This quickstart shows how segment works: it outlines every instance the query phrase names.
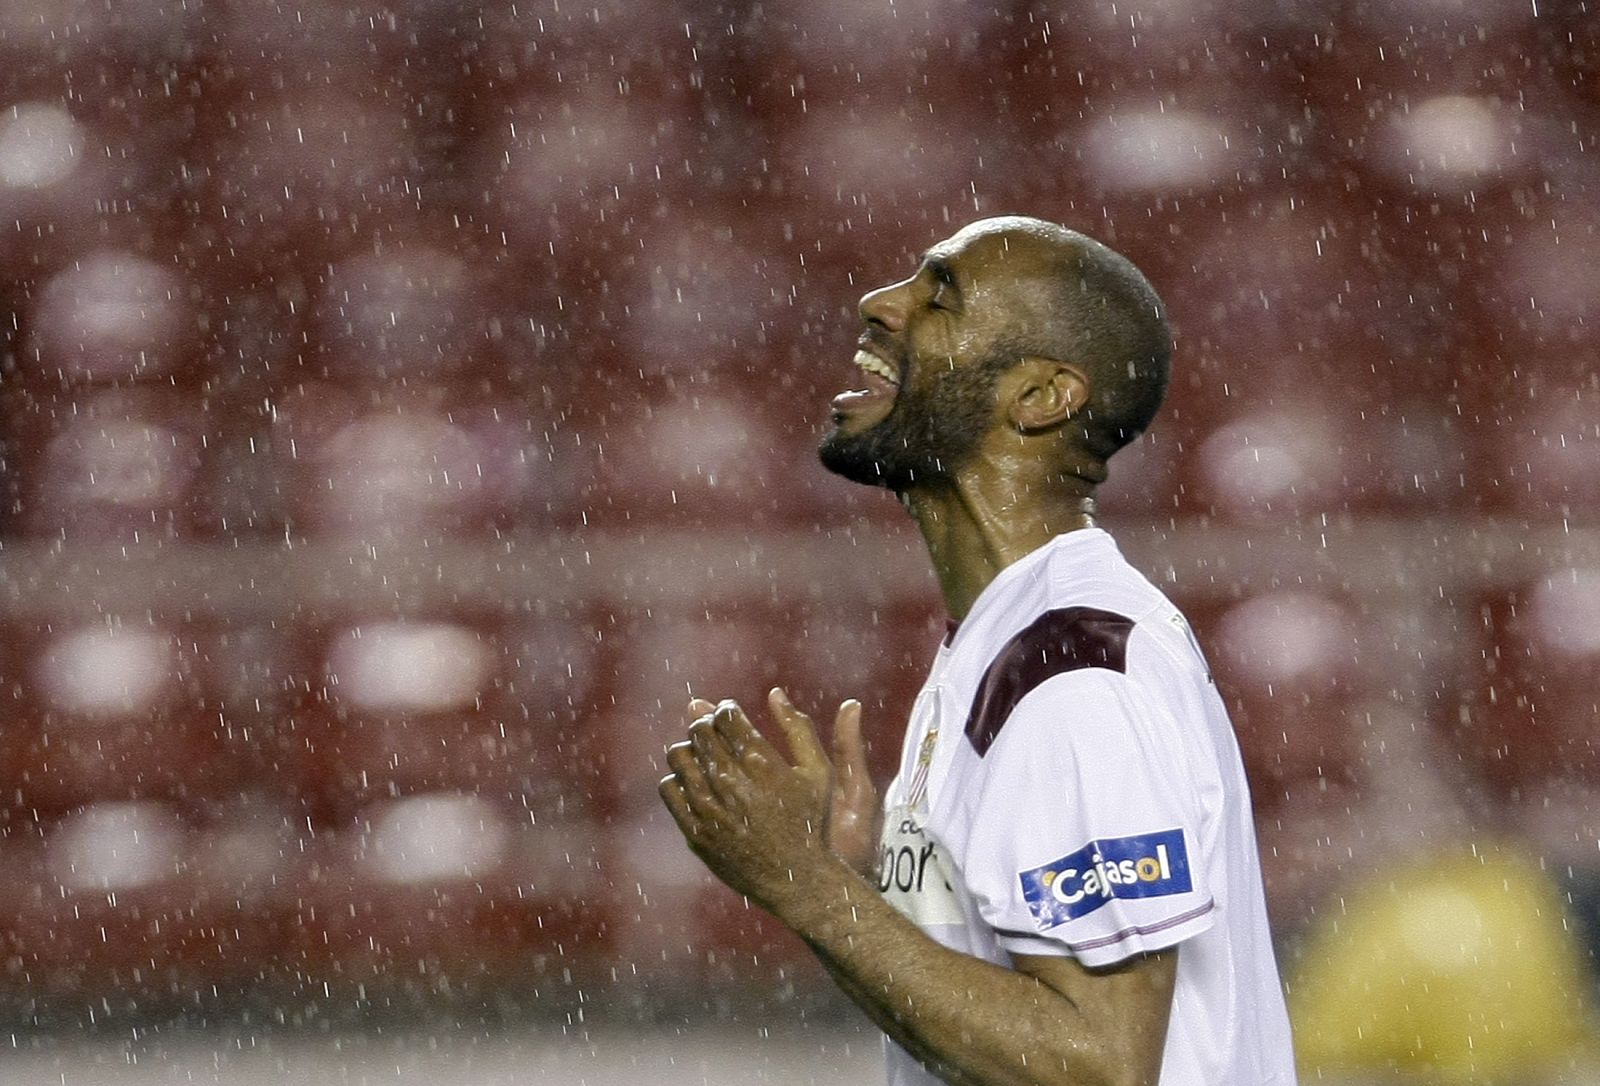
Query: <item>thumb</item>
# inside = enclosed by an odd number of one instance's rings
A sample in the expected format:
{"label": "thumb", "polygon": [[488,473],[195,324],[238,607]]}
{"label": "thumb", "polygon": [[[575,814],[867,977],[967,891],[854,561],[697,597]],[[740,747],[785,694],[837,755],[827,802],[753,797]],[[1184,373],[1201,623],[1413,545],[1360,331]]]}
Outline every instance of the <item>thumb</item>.
{"label": "thumb", "polygon": [[869,780],[869,772],[861,729],[862,706],[858,700],[851,698],[842,703],[835,718],[832,740],[834,765],[848,778],[855,778],[852,783]]}
{"label": "thumb", "polygon": [[774,687],[769,694],[769,708],[785,735],[790,753],[796,765],[801,768],[828,770],[829,763],[810,717],[794,706],[782,688]]}

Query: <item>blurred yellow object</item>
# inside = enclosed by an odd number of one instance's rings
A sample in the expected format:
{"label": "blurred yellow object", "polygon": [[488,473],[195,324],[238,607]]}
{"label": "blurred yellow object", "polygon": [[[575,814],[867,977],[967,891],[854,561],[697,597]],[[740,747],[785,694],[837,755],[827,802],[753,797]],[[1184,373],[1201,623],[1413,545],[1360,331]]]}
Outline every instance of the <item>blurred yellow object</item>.
{"label": "blurred yellow object", "polygon": [[1388,870],[1344,896],[1305,941],[1290,973],[1289,1000],[1303,1081],[1315,1082],[1323,1073],[1397,1071],[1438,1083],[1526,1082],[1570,1066],[1592,1043],[1589,977],[1561,900],[1550,880],[1513,843],[1504,843]]}

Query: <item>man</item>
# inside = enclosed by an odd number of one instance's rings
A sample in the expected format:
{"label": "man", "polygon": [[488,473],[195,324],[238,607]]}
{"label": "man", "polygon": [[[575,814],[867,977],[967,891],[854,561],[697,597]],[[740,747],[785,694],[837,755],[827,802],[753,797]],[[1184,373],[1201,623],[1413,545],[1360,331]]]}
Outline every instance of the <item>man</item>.
{"label": "man", "polygon": [[1294,1082],[1289,1030],[1269,936],[1245,779],[1228,719],[1186,622],[1094,524],[1093,494],[1110,456],[1148,426],[1166,390],[1170,340],[1159,298],[1131,263],[1089,238],[1031,218],[981,220],[930,249],[913,276],[863,297],[858,388],[837,396],[820,457],[833,472],[896,491],[925,536],[953,624],[912,713],[899,771],[880,809],[867,777],[858,702],[845,702],[836,719],[831,759],[809,720],[775,689],[768,703],[791,748],[792,764],[755,730],[736,703],[692,702],[690,739],[671,748],[661,794],[692,848],[725,883],[759,903],[806,940],[841,987],[888,1034],[890,1083],[1240,1085]]}

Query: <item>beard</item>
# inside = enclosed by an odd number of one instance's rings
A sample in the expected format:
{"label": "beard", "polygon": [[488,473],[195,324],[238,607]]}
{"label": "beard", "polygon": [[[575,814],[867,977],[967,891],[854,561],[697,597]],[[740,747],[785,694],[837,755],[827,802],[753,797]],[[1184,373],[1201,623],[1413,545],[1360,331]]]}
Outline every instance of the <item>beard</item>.
{"label": "beard", "polygon": [[916,485],[949,478],[971,461],[992,421],[998,378],[1020,358],[1020,352],[1005,347],[966,367],[940,370],[922,387],[901,387],[887,417],[860,433],[846,434],[836,427],[825,435],[819,447],[819,458],[826,469],[853,482],[886,488],[900,494]]}

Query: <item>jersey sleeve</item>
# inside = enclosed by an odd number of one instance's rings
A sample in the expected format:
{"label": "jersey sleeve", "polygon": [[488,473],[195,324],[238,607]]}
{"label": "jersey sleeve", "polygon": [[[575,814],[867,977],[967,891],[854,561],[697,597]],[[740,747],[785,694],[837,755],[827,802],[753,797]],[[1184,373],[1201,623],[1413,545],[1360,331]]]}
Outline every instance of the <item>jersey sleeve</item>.
{"label": "jersey sleeve", "polygon": [[1202,856],[1203,811],[1175,719],[1125,675],[1102,667],[1055,674],[1031,690],[1011,709],[981,755],[971,742],[961,751],[936,810],[932,829],[945,841],[986,924],[994,929],[1002,946],[1013,953],[1071,955],[1092,967],[1107,966],[1137,954],[1172,946],[1212,926],[1215,907]]}

